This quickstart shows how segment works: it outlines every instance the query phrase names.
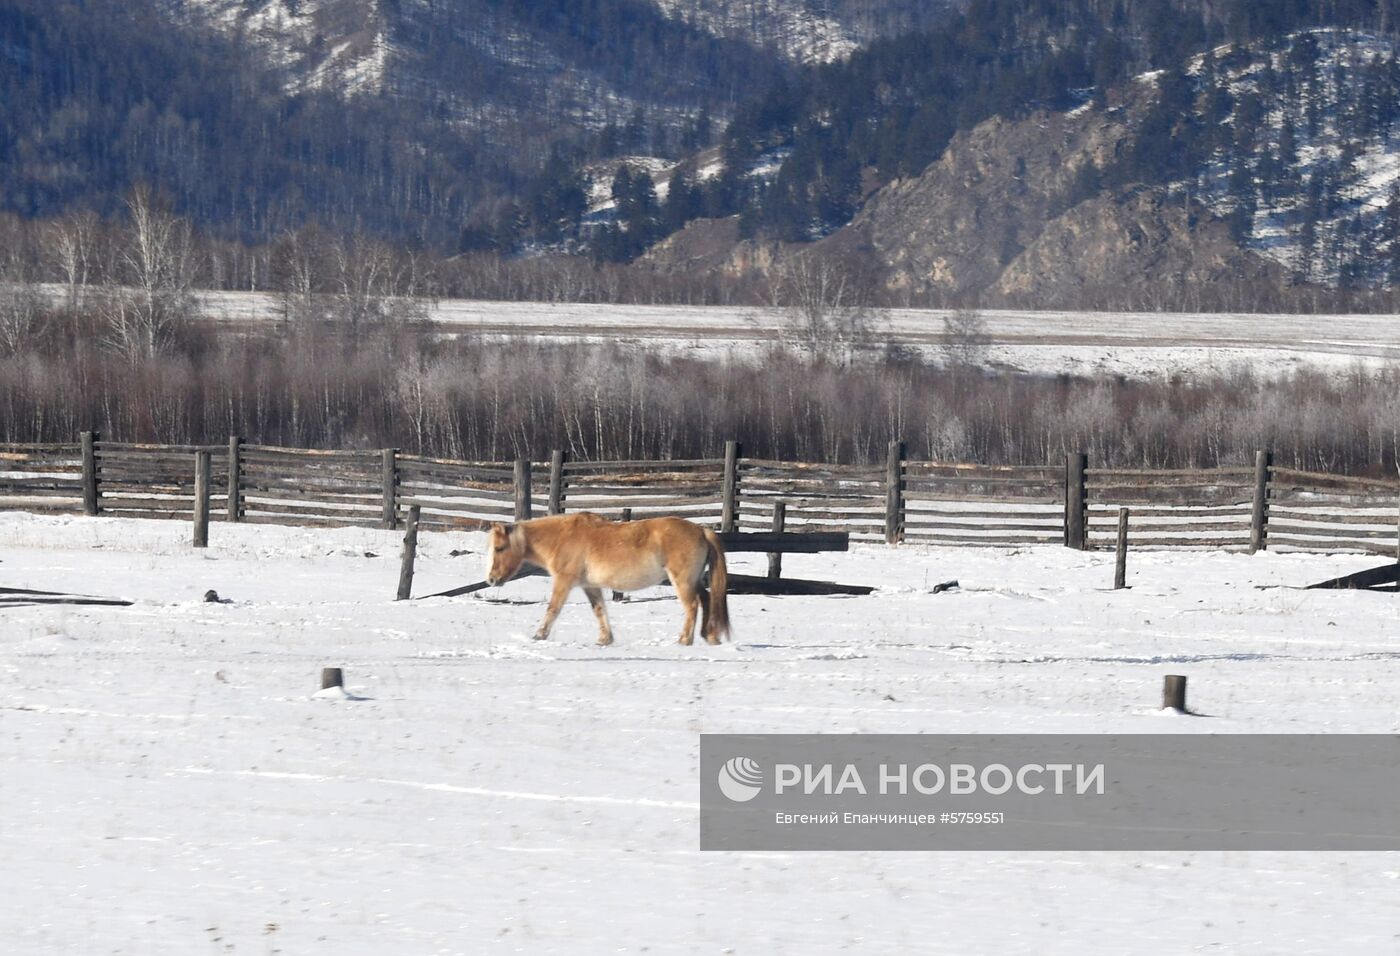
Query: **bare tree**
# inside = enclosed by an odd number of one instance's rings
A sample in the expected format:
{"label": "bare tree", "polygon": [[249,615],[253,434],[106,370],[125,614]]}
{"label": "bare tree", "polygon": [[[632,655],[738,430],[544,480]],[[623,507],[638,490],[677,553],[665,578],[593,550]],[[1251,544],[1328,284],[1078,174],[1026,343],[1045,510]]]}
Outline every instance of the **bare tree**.
{"label": "bare tree", "polygon": [[354,325],[374,321],[416,319],[426,315],[426,304],[417,297],[427,291],[429,272],[422,258],[412,253],[399,254],[384,242],[356,234],[348,240],[334,242],[331,246],[331,261],[340,316]]}
{"label": "bare tree", "polygon": [[944,317],[943,341],[941,346],[947,365],[973,367],[985,364],[989,355],[991,339],[984,319],[977,309],[964,308],[953,311]]}
{"label": "bare tree", "polygon": [[193,245],[190,224],[174,215],[144,187],[138,187],[128,200],[128,224],[121,239],[117,261],[122,288],[110,290],[105,307],[110,346],[131,361],[149,358],[165,350],[180,325],[188,320],[193,310]]}
{"label": "bare tree", "polygon": [[331,249],[340,315],[353,326],[381,317],[379,301],[390,268],[390,250],[382,243],[358,234],[346,240],[335,242]]}
{"label": "bare tree", "polygon": [[786,314],[786,337],[809,355],[833,359],[848,365],[857,352],[874,346],[879,325],[883,324],[884,312],[874,307],[870,277],[847,260],[825,255],[806,254],[792,256],[777,267],[769,291],[771,304]]}
{"label": "bare tree", "polygon": [[278,237],[273,248],[273,283],[281,294],[284,317],[289,321],[302,322],[320,317],[318,294],[326,283],[330,269],[327,259],[329,240],[315,225],[309,225],[297,230],[288,230]]}
{"label": "bare tree", "polygon": [[38,288],[30,281],[23,257],[18,250],[12,247],[0,258],[0,355],[13,355],[33,346],[33,339],[40,329],[44,313],[43,298]]}
{"label": "bare tree", "polygon": [[42,237],[45,250],[63,277],[66,290],[66,308],[75,312],[81,305],[81,293],[88,283],[95,258],[95,246],[98,229],[98,220],[95,214],[89,211],[70,213],[47,226]]}

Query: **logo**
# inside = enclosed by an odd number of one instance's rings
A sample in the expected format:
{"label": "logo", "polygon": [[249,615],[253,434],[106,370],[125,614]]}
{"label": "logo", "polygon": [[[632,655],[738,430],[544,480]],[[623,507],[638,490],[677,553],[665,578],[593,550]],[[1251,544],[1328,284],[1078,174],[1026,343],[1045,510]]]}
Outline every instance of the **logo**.
{"label": "logo", "polygon": [[735,757],[727,761],[721,768],[718,775],[718,784],[721,791],[729,800],[741,803],[750,801],[761,792],[763,780],[763,770],[758,763],[747,757]]}

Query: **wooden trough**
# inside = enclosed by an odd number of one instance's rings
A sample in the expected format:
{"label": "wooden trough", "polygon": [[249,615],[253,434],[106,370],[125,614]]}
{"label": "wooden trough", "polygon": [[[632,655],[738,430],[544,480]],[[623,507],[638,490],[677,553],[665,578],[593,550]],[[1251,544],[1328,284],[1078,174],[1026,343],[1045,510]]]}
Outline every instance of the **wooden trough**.
{"label": "wooden trough", "polygon": [[1400,585],[1400,564],[1392,562],[1382,566],[1327,580],[1310,585],[1305,589],[1378,589],[1385,585]]}
{"label": "wooden trough", "polygon": [[29,589],[0,587],[0,608],[41,605],[106,606],[121,607],[132,606],[133,602],[128,600]]}

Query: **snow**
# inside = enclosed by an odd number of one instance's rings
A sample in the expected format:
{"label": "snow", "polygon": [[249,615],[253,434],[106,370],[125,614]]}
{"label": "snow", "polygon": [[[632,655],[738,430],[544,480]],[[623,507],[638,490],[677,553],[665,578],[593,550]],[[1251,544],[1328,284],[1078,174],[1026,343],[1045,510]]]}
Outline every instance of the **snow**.
{"label": "snow", "polygon": [[[1391,315],[1283,315],[1236,313],[1147,313],[1014,310],[984,310],[980,313],[990,339],[989,364],[1001,368],[1047,374],[1182,375],[1190,378],[1247,364],[1263,374],[1282,374],[1307,366],[1342,373],[1360,365],[1376,369],[1400,360],[1400,326]],[[781,310],[763,308],[508,302],[446,299],[424,305],[428,316],[444,334],[525,335],[548,339],[639,345],[669,353],[748,358],[784,336],[791,321]],[[872,324],[877,345],[892,341],[917,349],[937,360],[941,353],[946,310],[892,309],[877,313]],[[240,324],[281,319],[279,299],[271,294],[212,292],[201,295],[203,313],[211,319]]]}
{"label": "snow", "polygon": [[859,39],[841,23],[819,12],[821,5],[804,0],[745,0],[741,4],[728,0],[651,0],[663,13],[717,36],[741,37],[759,45],[771,44],[792,61],[808,64],[826,63],[845,58],[860,46]]}
{"label": "snow", "polygon": [[785,161],[792,153],[792,147],[779,147],[764,152],[757,157],[753,165],[745,174],[747,178],[763,180],[769,180],[776,177]]}
{"label": "snow", "polygon": [[[286,90],[293,93],[311,89],[332,89],[346,95],[371,94],[383,91],[393,50],[383,32],[383,26],[364,11],[337,9],[328,0],[302,0],[298,4],[285,0],[188,0],[188,14],[204,18],[228,35],[248,38],[269,64],[287,70]],[[371,36],[366,44],[363,35],[330,41],[326,52],[320,52],[318,41],[326,20],[338,16],[361,20]]]}
{"label": "snow", "polygon": [[613,182],[619,168],[625,164],[633,175],[644,173],[652,179],[657,203],[664,203],[669,192],[669,176],[678,163],[662,158],[644,155],[626,155],[587,166],[581,171],[587,180],[588,204],[586,222],[596,222],[611,219],[616,203],[611,194]]}
{"label": "snow", "polygon": [[[184,523],[0,514],[0,579],[5,585],[131,597],[133,608],[23,607],[0,610],[0,775],[6,818],[0,830],[0,935],[7,953],[339,952],[744,952],[1036,950],[1052,954],[1140,951],[1389,952],[1400,929],[1400,858],[1390,853],[698,853],[696,804],[700,732],[1400,733],[1400,608],[1392,595],[1290,589],[1376,563],[1361,556],[1134,552],[1127,591],[1111,592],[1112,556],[1057,548],[981,549],[857,546],[848,554],[787,556],[785,574],[880,585],[870,598],[731,598],[736,640],[719,648],[677,646],[678,606],[660,590],[610,608],[618,644],[598,649],[594,620],[581,598],[567,604],[549,643],[529,641],[549,585],[532,578],[471,598],[395,603],[398,532],[214,525],[208,551],[191,551]],[[481,577],[481,535],[422,534],[416,590],[423,594]],[[1193,718],[1156,710],[1164,673],[1188,674]],[[321,667],[343,666],[351,701],[316,699]],[[763,555],[735,555],[734,568],[755,571]],[[956,577],[962,588],[932,595],[932,585]],[[202,603],[211,586],[231,603]]]}

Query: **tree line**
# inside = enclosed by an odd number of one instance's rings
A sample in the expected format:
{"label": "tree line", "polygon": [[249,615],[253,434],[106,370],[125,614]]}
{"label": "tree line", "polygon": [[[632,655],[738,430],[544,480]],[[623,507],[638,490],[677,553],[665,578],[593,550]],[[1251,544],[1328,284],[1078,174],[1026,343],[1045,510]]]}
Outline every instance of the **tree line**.
{"label": "tree line", "polygon": [[215,444],[234,434],[259,443],[318,448],[400,448],[416,453],[467,460],[540,459],[556,448],[584,460],[714,457],[733,438],[752,456],[811,461],[877,463],[893,438],[903,439],[915,458],[1000,464],[1059,464],[1068,452],[1086,450],[1099,465],[1159,468],[1247,464],[1258,448],[1273,448],[1279,465],[1314,470],[1392,476],[1400,445],[1400,371],[1355,369],[1343,376],[1302,369],[1278,378],[1255,375],[1246,367],[1188,377],[1142,379],[988,373],[975,364],[980,347],[974,322],[938,357],[882,346],[877,335],[826,335],[814,344],[801,336],[747,359],[711,360],[605,344],[573,344],[468,336],[446,339],[408,317],[382,316],[353,326],[347,318],[295,322],[285,328],[233,335],[176,319],[153,352],[114,339],[110,303],[87,297],[72,307],[60,301],[38,304],[42,331],[0,354],[0,442],[71,442],[81,430],[95,429],[114,441]]}
{"label": "tree line", "polygon": [[[29,338],[43,334],[47,303],[56,294],[68,308],[104,302],[114,309],[123,302],[117,290],[147,289],[188,316],[203,291],[261,292],[277,296],[285,322],[321,321],[351,325],[384,319],[414,320],[443,298],[512,301],[696,305],[789,309],[810,316],[895,307],[954,308],[978,304],[973,300],[882,286],[877,268],[860,252],[786,255],[770,269],[735,276],[716,269],[665,269],[645,262],[621,263],[574,255],[509,256],[490,249],[451,255],[430,248],[391,243],[364,232],[340,233],[315,223],[282,231],[267,243],[248,244],[219,238],[173,212],[168,198],[143,187],[128,194],[119,213],[109,218],[78,211],[48,220],[0,214],[0,354],[24,349]],[[1087,290],[1034,304],[1046,308],[1149,312],[1281,312],[1304,313],[1393,312],[1400,310],[1400,289],[1356,284],[1221,282],[1135,290]],[[673,177],[666,203],[636,184],[651,182],[638,174],[616,179],[615,188],[624,214],[668,219],[674,198],[685,193],[684,179]],[[160,246],[152,248],[143,237],[164,236]],[[153,290],[152,279],[166,284]]]}
{"label": "tree line", "polygon": [[[748,359],[708,360],[612,345],[552,344],[529,338],[441,337],[422,314],[448,263],[424,259],[365,236],[345,238],[310,230],[287,233],[258,267],[246,250],[209,241],[147,191],[136,190],[119,222],[82,214],[47,223],[0,218],[0,441],[68,441],[80,430],[95,429],[116,440],[169,443],[214,442],[233,433],[266,444],[337,448],[399,447],[446,458],[501,460],[565,449],[580,460],[711,457],[729,439],[742,440],[753,456],[836,462],[876,462],[892,438],[903,438],[915,456],[942,460],[1039,465],[1085,449],[1104,465],[1205,467],[1246,462],[1256,448],[1273,447],[1281,464],[1318,470],[1390,475],[1400,443],[1400,370],[1355,371],[1343,377],[1302,370],[1281,378],[1258,377],[1246,369],[1166,380],[987,373],[985,335],[975,313],[964,311],[948,319],[943,355],[928,356],[886,343],[872,277],[855,265],[818,257],[786,261],[762,295],[788,317],[784,341]],[[285,319],[230,332],[193,318],[199,278],[212,261],[260,271],[280,293]],[[548,280],[561,298],[578,300],[624,272],[565,259]],[[528,278],[490,271],[518,265],[489,258],[449,281],[510,284],[538,299],[548,274],[537,260]],[[26,275],[32,257],[49,271]]]}

